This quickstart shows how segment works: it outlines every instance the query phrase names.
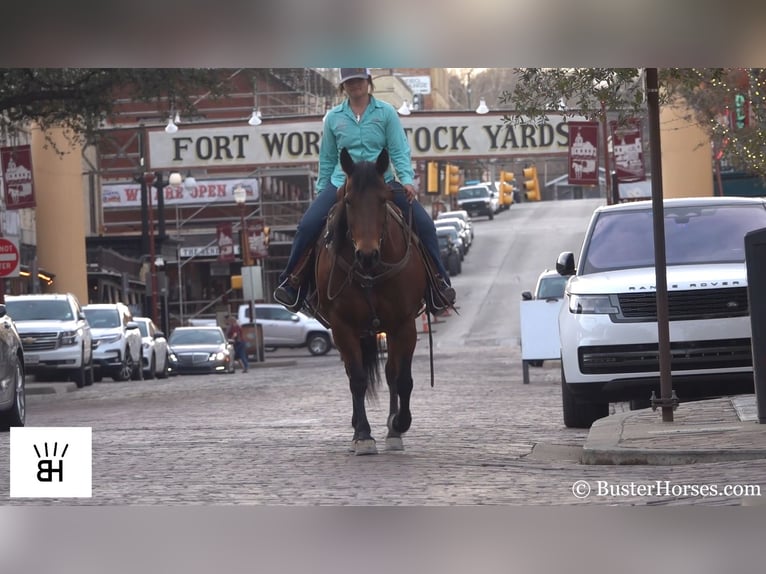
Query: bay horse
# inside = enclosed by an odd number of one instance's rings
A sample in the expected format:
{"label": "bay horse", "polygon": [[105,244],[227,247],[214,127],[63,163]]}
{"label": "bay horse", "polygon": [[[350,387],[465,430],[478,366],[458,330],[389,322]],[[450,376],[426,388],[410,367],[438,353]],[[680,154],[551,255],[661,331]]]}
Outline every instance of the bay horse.
{"label": "bay horse", "polygon": [[403,450],[402,436],[411,425],[410,398],[413,387],[411,367],[417,339],[416,317],[421,309],[427,285],[425,262],[412,228],[411,216],[405,221],[393,201],[393,192],[383,177],[390,163],[387,150],[381,151],[375,162],[363,161],[355,163],[345,148],[340,153],[341,166],[347,177],[345,184],[338,189],[338,200],[328,221],[327,237],[316,246],[315,276],[317,293],[317,311],[330,325],[349,380],[353,409],[352,420],[353,434],[352,449],[355,454],[376,454],[377,450],[365,409],[366,396],[376,396],[376,385],[380,383],[378,333],[386,332],[387,354],[385,373],[390,398],[386,447],[391,450]]}

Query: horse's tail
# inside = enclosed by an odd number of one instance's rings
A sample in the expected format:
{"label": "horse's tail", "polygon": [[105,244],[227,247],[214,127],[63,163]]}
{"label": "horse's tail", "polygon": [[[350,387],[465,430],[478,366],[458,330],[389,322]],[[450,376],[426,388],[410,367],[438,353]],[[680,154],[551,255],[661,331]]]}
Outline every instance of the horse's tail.
{"label": "horse's tail", "polygon": [[376,334],[363,335],[360,342],[363,368],[365,372],[367,381],[367,390],[371,398],[377,397],[377,387],[380,382],[379,357],[379,348]]}

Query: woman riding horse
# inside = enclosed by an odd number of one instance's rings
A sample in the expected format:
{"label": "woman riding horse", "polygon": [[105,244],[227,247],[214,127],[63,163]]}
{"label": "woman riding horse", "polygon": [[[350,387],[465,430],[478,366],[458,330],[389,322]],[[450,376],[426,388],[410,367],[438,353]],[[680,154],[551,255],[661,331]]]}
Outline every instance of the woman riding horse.
{"label": "woman riding horse", "polygon": [[340,151],[345,147],[355,161],[375,161],[381,149],[388,149],[398,181],[389,167],[385,174],[385,180],[393,190],[392,199],[407,219],[411,212],[415,230],[428,255],[433,269],[435,298],[423,293],[432,313],[437,314],[454,305],[456,296],[441,258],[433,221],[417,200],[409,145],[395,109],[391,105],[372,96],[374,88],[369,70],[365,68],[340,68],[340,91],[348,96],[343,102],[329,111],[325,119],[320,149],[317,196],[299,222],[287,265],[280,277],[280,283],[274,293],[274,298],[290,310],[297,311],[301,309],[306,296],[305,271],[309,251],[316,241],[324,227],[329,212],[336,200],[336,191],[344,182],[346,177],[340,164]]}

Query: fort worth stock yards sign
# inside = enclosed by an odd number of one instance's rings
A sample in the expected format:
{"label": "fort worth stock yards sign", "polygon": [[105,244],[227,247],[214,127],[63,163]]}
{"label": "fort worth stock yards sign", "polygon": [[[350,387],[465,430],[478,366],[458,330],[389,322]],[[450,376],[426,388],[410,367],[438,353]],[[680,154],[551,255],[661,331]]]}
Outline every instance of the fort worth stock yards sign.
{"label": "fort worth stock yards sign", "polygon": [[[149,152],[153,169],[181,169],[196,167],[305,165],[318,162],[322,125],[321,118],[297,122],[280,120],[266,121],[256,127],[226,125],[221,127],[185,128],[171,135],[161,130],[149,131]],[[559,116],[551,116],[547,123],[505,123],[501,113],[480,116],[473,114],[440,114],[423,113],[402,117],[402,123],[412,150],[413,160],[453,160],[473,158],[549,156],[568,153],[568,124]]]}

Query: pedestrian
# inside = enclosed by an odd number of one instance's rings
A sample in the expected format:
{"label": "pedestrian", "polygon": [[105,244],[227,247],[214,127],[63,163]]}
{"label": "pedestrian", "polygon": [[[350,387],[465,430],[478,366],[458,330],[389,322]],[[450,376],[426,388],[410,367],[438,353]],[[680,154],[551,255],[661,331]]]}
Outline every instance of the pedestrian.
{"label": "pedestrian", "polygon": [[236,318],[231,315],[226,315],[226,320],[227,326],[226,337],[233,341],[234,348],[235,352],[234,359],[240,366],[245,374],[246,372],[247,374],[249,365],[247,354],[247,346],[244,338],[242,329]]}
{"label": "pedestrian", "polygon": [[340,164],[340,152],[345,147],[354,161],[375,161],[382,149],[388,150],[392,165],[384,177],[394,192],[394,201],[408,221],[411,209],[414,228],[429,257],[435,280],[435,298],[423,293],[432,312],[438,313],[455,304],[455,294],[442,261],[433,220],[417,200],[410,147],[397,113],[392,105],[373,97],[374,85],[368,68],[341,68],[339,91],[347,96],[343,102],[330,110],[325,118],[319,153],[319,167],[316,187],[317,195],[298,225],[287,264],[279,279],[280,283],[274,293],[274,298],[293,312],[301,310],[306,293],[304,272],[309,251],[316,242],[325,224],[329,211],[335,203],[337,189],[345,182],[346,176]]}

